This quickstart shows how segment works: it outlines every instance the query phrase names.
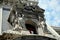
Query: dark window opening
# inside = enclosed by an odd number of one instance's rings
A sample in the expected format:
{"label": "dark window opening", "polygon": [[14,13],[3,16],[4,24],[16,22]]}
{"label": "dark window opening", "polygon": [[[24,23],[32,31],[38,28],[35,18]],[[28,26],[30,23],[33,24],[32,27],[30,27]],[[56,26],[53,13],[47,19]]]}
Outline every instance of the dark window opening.
{"label": "dark window opening", "polygon": [[32,34],[33,31],[33,34],[37,34],[36,27],[33,25],[29,24],[25,24],[27,31],[28,29],[31,34]]}

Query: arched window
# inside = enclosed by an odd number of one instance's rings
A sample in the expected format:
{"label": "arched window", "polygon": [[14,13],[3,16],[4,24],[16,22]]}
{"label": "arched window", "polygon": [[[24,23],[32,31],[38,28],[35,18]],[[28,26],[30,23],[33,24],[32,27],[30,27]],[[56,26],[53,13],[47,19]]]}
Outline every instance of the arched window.
{"label": "arched window", "polygon": [[34,22],[30,20],[26,20],[28,21],[25,21],[25,25],[27,30],[30,30],[28,31],[32,34],[37,34],[37,24]]}

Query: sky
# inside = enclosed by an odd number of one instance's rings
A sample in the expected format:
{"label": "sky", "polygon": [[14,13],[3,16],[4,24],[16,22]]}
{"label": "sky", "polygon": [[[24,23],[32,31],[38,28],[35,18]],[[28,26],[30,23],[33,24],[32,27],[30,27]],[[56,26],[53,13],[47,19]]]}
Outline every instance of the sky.
{"label": "sky", "polygon": [[39,8],[45,9],[45,14],[44,12],[45,15],[46,23],[51,26],[53,26],[60,27],[60,0],[39,0],[39,4],[37,4],[41,7]]}

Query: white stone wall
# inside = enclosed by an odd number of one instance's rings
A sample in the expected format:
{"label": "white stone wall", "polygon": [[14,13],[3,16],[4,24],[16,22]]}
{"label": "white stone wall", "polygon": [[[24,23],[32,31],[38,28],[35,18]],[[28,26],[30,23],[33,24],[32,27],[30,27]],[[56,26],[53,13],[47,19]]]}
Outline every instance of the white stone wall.
{"label": "white stone wall", "polygon": [[0,6],[0,35],[2,35],[2,8]]}

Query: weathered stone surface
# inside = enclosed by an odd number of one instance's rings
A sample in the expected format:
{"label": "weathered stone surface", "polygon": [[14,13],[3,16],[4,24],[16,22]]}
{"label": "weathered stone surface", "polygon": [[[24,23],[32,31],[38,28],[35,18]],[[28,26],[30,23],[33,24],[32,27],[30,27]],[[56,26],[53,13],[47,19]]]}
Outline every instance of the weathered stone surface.
{"label": "weathered stone surface", "polygon": [[20,37],[20,35],[12,34],[5,33],[2,35],[0,35],[0,40],[12,40],[16,38]]}

